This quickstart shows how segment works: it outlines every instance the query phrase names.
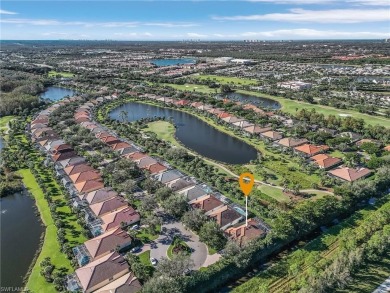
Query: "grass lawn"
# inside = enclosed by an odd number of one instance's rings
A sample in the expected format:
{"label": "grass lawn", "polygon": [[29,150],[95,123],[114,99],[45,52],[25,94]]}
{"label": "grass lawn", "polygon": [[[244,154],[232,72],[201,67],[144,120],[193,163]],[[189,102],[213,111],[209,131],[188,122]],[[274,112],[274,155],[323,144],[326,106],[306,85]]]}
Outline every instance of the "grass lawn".
{"label": "grass lawn", "polygon": [[219,92],[219,88],[215,88],[215,89],[209,87],[205,85],[189,84],[180,85],[176,84],[161,84],[159,85],[165,86],[169,86],[175,89],[183,91],[189,91],[193,92],[194,91],[208,94],[209,93],[215,93]]}
{"label": "grass lawn", "polygon": [[161,226],[158,226],[154,234],[149,233],[146,229],[141,229],[137,235],[137,238],[143,243],[147,243],[151,241],[153,241],[158,238],[160,230],[161,230]]}
{"label": "grass lawn", "polygon": [[156,121],[149,123],[147,128],[143,130],[148,131],[155,133],[159,139],[169,142],[174,145],[176,146],[180,146],[180,145],[177,141],[174,136],[175,132],[175,128],[172,124],[172,123],[165,121]]}
{"label": "grass lawn", "polygon": [[190,254],[190,249],[189,247],[183,240],[176,238],[173,242],[169,247],[167,251],[167,254],[168,258],[172,259],[173,255],[173,250],[177,245],[181,245],[187,249],[189,249],[185,252]]}
{"label": "grass lawn", "polygon": [[284,192],[280,189],[270,186],[264,185],[260,185],[258,188],[261,192],[271,197],[280,202],[289,202],[290,200],[290,198],[286,195],[282,193]]}
{"label": "grass lawn", "polygon": [[340,114],[348,114],[355,118],[360,118],[364,120],[366,124],[377,125],[381,125],[390,128],[390,120],[389,118],[374,116],[357,112],[358,111],[343,109],[337,109],[332,107],[320,105],[315,105],[299,101],[290,100],[282,97],[273,96],[257,92],[241,90],[237,90],[238,93],[240,93],[262,97],[269,98],[278,101],[282,106],[282,110],[288,113],[295,114],[297,110],[306,109],[315,109],[319,113],[326,115],[324,116],[333,115],[339,117]]}
{"label": "grass lawn", "polygon": [[39,186],[30,170],[24,169],[18,172],[23,178],[23,182],[35,199],[42,220],[46,228],[43,246],[38,258],[37,259],[27,283],[27,288],[33,292],[56,292],[54,285],[45,281],[44,277],[40,275],[40,268],[39,263],[46,257],[50,257],[52,262],[57,268],[64,267],[71,271],[73,271],[71,264],[66,255],[60,252],[60,246],[57,240],[57,228],[54,224],[47,201],[45,200],[42,189]]}
{"label": "grass lawn", "polygon": [[216,252],[218,251],[213,248],[209,246],[207,246],[208,250],[208,254],[211,255],[216,254],[214,253],[218,253]]}
{"label": "grass lawn", "polygon": [[148,266],[151,266],[150,257],[150,250],[148,250],[138,255],[139,258],[141,263]]}
{"label": "grass lawn", "polygon": [[11,116],[12,115],[8,116],[5,116],[0,118],[0,132],[6,132],[8,129],[8,122],[15,118],[15,116]]}
{"label": "grass lawn", "polygon": [[52,70],[50,72],[49,70],[48,76],[51,77],[57,77],[55,76],[60,75],[62,77],[72,77],[76,76],[72,73],[68,72],[59,72]]}
{"label": "grass lawn", "polygon": [[221,84],[232,84],[232,83],[236,85],[257,85],[257,80],[248,79],[242,78],[223,76],[211,75],[205,75],[201,74],[203,75],[192,75],[191,77],[201,80],[205,80],[209,79],[217,82]]}

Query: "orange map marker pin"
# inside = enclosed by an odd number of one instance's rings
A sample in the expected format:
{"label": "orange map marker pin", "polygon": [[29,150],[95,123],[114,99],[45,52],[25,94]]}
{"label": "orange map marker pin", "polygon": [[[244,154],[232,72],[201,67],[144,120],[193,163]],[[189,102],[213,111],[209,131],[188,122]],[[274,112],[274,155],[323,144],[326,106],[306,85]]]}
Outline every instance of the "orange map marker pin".
{"label": "orange map marker pin", "polygon": [[[252,190],[253,189],[254,181],[254,177],[252,173],[246,172],[247,173],[242,173],[239,178],[239,181],[240,187],[246,197],[247,197]],[[246,178],[249,178],[249,183],[248,181]]]}

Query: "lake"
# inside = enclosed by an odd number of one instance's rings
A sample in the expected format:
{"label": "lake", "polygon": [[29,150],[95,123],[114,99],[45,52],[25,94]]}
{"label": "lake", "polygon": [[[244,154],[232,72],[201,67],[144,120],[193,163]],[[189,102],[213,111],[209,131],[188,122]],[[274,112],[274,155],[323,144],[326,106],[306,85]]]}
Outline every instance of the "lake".
{"label": "lake", "polygon": [[257,158],[257,153],[256,149],[244,142],[220,131],[216,129],[194,116],[181,111],[135,102],[131,102],[114,109],[109,115],[113,119],[121,120],[121,111],[127,111],[127,121],[135,121],[142,118],[155,117],[164,117],[168,120],[171,116],[176,126],[176,138],[187,147],[204,156],[211,159],[230,164],[244,164],[252,160]]}
{"label": "lake", "polygon": [[195,64],[196,60],[195,59],[185,58],[181,58],[177,59],[153,59],[149,62],[159,67],[176,65],[191,64]]}
{"label": "lake", "polygon": [[39,247],[40,237],[44,230],[39,217],[35,215],[34,201],[31,197],[24,193],[18,193],[0,198],[1,214],[0,212],[1,231],[1,267],[0,278],[2,287],[21,287],[23,283],[23,279],[26,274],[35,254]]}
{"label": "lake", "polygon": [[260,107],[261,108],[266,108],[276,110],[281,108],[281,107],[280,103],[271,99],[267,98],[244,94],[240,93],[230,92],[231,93],[226,93],[217,95],[217,98],[221,99],[223,98],[227,98],[233,101],[239,101],[245,103],[250,103]]}
{"label": "lake", "polygon": [[57,101],[65,97],[66,96],[73,96],[77,94],[77,91],[71,89],[54,86],[50,86],[52,87],[48,87],[45,92],[40,95],[41,98],[44,99],[48,99],[52,101]]}

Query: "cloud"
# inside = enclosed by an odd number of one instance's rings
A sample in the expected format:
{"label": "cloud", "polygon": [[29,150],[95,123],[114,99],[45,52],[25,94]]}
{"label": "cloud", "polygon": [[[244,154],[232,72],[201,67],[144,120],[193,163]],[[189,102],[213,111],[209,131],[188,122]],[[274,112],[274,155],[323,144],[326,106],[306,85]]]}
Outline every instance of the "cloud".
{"label": "cloud", "polygon": [[362,39],[389,38],[390,34],[386,32],[352,32],[329,30],[318,30],[302,28],[303,29],[289,29],[269,31],[255,32],[245,32],[239,35],[245,38],[263,38],[286,39],[300,39],[298,38],[307,39],[340,39],[338,38],[347,39]]}
{"label": "cloud", "polygon": [[325,4],[334,2],[337,0],[246,0],[249,2],[260,2],[276,4],[288,4],[295,5],[314,4]]}
{"label": "cloud", "polygon": [[158,22],[140,22],[136,21],[130,22],[95,22],[73,21],[62,21],[54,19],[35,19],[13,18],[6,19],[0,19],[0,23],[17,24],[29,25],[44,26],[73,26],[96,27],[103,27],[110,28],[127,27],[150,26],[166,27],[168,28],[183,27],[190,27],[197,26],[199,25],[194,23],[190,23]]}
{"label": "cloud", "polygon": [[384,6],[389,7],[390,3],[389,0],[347,0],[348,3],[356,4],[360,5],[377,6]]}
{"label": "cloud", "polygon": [[187,33],[187,36],[193,38],[204,38],[208,36],[204,34],[194,33]]}
{"label": "cloud", "polygon": [[0,14],[11,15],[19,14],[16,12],[14,12],[6,10],[0,9]]}
{"label": "cloud", "polygon": [[322,10],[307,10],[298,8],[296,9],[290,9],[288,13],[274,13],[259,15],[249,15],[227,16],[213,16],[214,21],[215,20],[244,21],[269,21],[292,22],[330,23],[348,23],[373,22],[390,21],[390,15],[388,9],[344,9]]}

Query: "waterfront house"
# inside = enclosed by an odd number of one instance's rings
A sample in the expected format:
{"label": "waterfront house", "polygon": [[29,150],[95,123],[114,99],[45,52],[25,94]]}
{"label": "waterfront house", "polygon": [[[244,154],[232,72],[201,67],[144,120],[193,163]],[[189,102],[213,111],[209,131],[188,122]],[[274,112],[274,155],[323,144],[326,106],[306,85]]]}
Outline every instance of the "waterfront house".
{"label": "waterfront house", "polygon": [[108,187],[90,192],[86,194],[80,194],[79,196],[81,200],[84,200],[88,202],[88,204],[92,205],[101,202],[108,200],[117,196],[119,194],[113,190],[109,187]]}
{"label": "waterfront house", "polygon": [[104,215],[121,209],[128,206],[127,202],[121,197],[117,196],[116,196],[112,198],[98,203],[92,204],[90,206],[91,211],[95,214],[96,217],[100,217]]}
{"label": "waterfront house", "polygon": [[102,228],[102,232],[105,232],[118,227],[122,227],[130,225],[136,223],[140,221],[140,215],[131,207],[127,207],[120,210],[112,212],[101,217],[101,219],[103,223],[101,227]]}
{"label": "waterfront house", "polygon": [[179,191],[178,193],[184,195],[188,202],[189,202],[207,194],[206,190],[199,185],[195,185],[197,186],[192,186],[191,188]]}
{"label": "waterfront house", "polygon": [[276,145],[277,144],[283,148],[291,148],[295,147],[308,143],[308,140],[306,139],[298,139],[290,137],[286,137],[288,138],[279,139],[281,140],[276,141]]}
{"label": "waterfront house", "polygon": [[306,144],[296,147],[294,147],[294,152],[295,152],[305,157],[311,157],[317,154],[322,153],[330,149],[329,148],[329,147],[325,145],[318,146],[310,144]]}
{"label": "waterfront house", "polygon": [[196,184],[192,179],[188,178],[179,178],[179,179],[167,185],[175,192],[178,192],[183,190],[187,190],[188,189]]}
{"label": "waterfront house", "polygon": [[141,291],[142,287],[141,283],[139,281],[132,271],[115,280],[103,287],[94,292],[97,293],[125,293],[123,292],[130,293],[136,293]]}
{"label": "waterfront house", "polygon": [[280,132],[272,131],[265,131],[267,132],[260,133],[260,137],[270,141],[273,141],[282,139],[283,136],[282,135]]}
{"label": "waterfront house", "polygon": [[150,165],[145,168],[145,169],[149,171],[151,175],[161,173],[167,170],[167,169],[168,168],[163,165],[159,163],[155,163],[155,164]]}
{"label": "waterfront house", "polygon": [[249,133],[250,134],[254,134],[252,135],[258,134],[269,131],[273,130],[272,129],[272,127],[261,127],[257,125],[251,125],[253,126],[248,126],[242,129],[245,131]]}
{"label": "waterfront house", "polygon": [[178,170],[168,170],[168,171],[158,174],[154,175],[153,178],[157,180],[166,185],[171,182],[174,181],[175,181],[184,176],[185,175],[181,174]]}
{"label": "waterfront house", "polygon": [[101,179],[93,179],[95,180],[90,180],[81,182],[74,185],[74,186],[79,193],[88,193],[93,191],[98,190],[104,187],[104,184]]}
{"label": "waterfront house", "polygon": [[129,267],[125,259],[121,255],[116,252],[111,253],[94,261],[93,261],[86,265],[77,269],[75,272],[76,275],[82,288],[83,292],[88,293],[92,292],[106,285],[124,275],[129,272]]}
{"label": "waterfront house", "polygon": [[84,245],[87,251],[91,258],[95,260],[115,251],[122,250],[130,246],[132,242],[132,238],[128,234],[127,232],[122,230],[121,228],[117,228],[100,235],[85,242],[84,241]]}

